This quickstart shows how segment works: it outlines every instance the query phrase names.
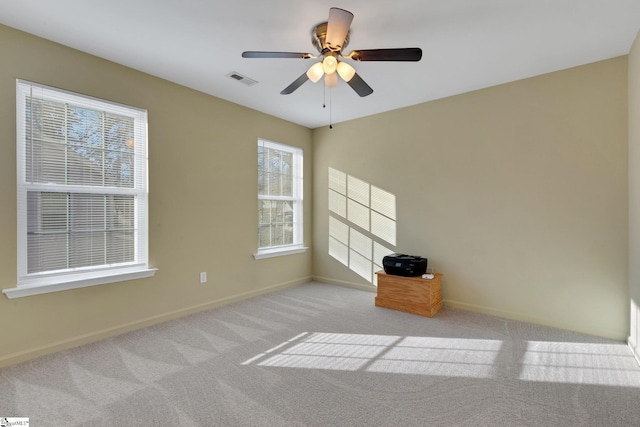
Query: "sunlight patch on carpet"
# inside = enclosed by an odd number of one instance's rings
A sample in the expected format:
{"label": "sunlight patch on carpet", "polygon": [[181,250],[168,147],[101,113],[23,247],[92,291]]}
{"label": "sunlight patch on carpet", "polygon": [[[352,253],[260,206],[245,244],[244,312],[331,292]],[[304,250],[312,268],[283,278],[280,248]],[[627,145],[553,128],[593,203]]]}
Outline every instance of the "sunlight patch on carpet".
{"label": "sunlight patch on carpet", "polygon": [[[352,371],[378,373],[451,377],[482,378],[513,377],[523,381],[633,387],[640,388],[640,375],[633,356],[624,344],[596,344],[573,342],[522,341],[522,346],[514,348],[500,340],[431,337],[304,332],[242,363],[264,367]],[[519,370],[508,369],[503,360],[516,361]]]}

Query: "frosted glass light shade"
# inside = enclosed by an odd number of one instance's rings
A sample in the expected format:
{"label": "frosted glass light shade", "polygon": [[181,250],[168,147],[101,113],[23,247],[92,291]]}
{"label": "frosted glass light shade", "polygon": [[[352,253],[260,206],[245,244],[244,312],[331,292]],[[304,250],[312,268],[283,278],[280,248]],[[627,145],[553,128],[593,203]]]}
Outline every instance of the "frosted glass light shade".
{"label": "frosted glass light shade", "polygon": [[335,73],[338,63],[337,59],[333,56],[329,55],[324,58],[324,59],[322,63],[323,65],[324,73],[328,75],[334,73]]}
{"label": "frosted glass light shade", "polygon": [[339,62],[337,66],[337,71],[341,78],[347,82],[348,82],[352,79],[355,74],[356,73],[354,68],[348,64],[344,62]]}
{"label": "frosted glass light shade", "polygon": [[308,78],[314,83],[315,83],[321,79],[324,73],[323,64],[322,62],[318,62],[311,66],[306,73]]}
{"label": "frosted glass light shade", "polygon": [[337,85],[337,75],[335,72],[330,74],[325,74],[325,87],[330,88],[336,87]]}

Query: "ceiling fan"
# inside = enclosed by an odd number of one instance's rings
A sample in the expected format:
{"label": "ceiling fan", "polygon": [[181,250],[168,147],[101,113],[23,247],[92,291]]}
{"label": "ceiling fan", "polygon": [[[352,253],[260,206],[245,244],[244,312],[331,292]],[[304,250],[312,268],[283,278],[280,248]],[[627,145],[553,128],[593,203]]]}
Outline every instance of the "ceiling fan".
{"label": "ceiling fan", "polygon": [[376,49],[362,50],[354,50],[347,54],[343,54],[343,49],[348,45],[351,25],[354,16],[351,12],[334,7],[330,9],[328,21],[319,24],[314,27],[311,34],[314,47],[318,50],[319,55],[314,55],[310,53],[294,52],[246,51],[241,54],[243,58],[287,58],[308,59],[323,58],[320,62],[314,63],[308,70],[279,93],[284,95],[291,94],[309,79],[315,83],[325,76],[325,86],[331,88],[337,85],[338,74],[359,96],[363,97],[371,94],[373,90],[356,72],[354,68],[346,62],[339,60],[339,58],[349,59],[357,61],[419,61],[422,56],[422,50],[417,48]]}

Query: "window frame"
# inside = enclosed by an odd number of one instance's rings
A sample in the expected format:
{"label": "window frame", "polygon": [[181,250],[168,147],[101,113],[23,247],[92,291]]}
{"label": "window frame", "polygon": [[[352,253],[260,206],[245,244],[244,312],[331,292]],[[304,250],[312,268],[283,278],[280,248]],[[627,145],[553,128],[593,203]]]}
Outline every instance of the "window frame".
{"label": "window frame", "polygon": [[[308,248],[304,246],[303,191],[304,184],[303,171],[303,164],[304,154],[302,148],[271,141],[263,138],[258,138],[257,144],[258,150],[262,147],[291,153],[292,157],[292,196],[273,196],[260,194],[259,187],[257,190],[257,200],[259,204],[262,200],[285,201],[292,201],[294,210],[293,215],[293,242],[289,244],[274,246],[260,247],[260,220],[258,216],[257,221],[257,228],[258,246],[257,251],[254,255],[254,259],[260,259],[293,254],[305,252]],[[258,162],[258,180],[260,173],[260,165]]]}
{"label": "window frame", "polygon": [[[16,79],[16,149],[17,191],[17,287],[2,290],[4,294],[10,298],[46,293],[153,276],[157,270],[148,266],[148,164],[147,111],[145,110],[23,80]],[[67,184],[36,182],[27,182],[27,161],[26,154],[28,142],[25,127],[27,123],[27,98],[35,89],[38,93],[38,98],[58,102],[65,102],[75,106],[133,118],[135,129],[134,158],[135,172],[134,183],[132,189],[112,186],[97,186],[82,184]],[[46,193],[121,195],[133,196],[135,201],[134,250],[134,260],[129,262],[78,267],[28,273],[28,221],[27,194],[32,191]]]}

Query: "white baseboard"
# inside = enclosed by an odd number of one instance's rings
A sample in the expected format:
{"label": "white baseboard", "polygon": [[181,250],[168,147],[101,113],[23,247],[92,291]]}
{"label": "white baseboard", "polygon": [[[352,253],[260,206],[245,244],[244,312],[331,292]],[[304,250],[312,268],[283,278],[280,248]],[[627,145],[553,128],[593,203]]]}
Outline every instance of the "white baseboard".
{"label": "white baseboard", "polygon": [[236,295],[174,311],[105,329],[100,330],[25,350],[9,354],[0,358],[0,368],[24,362],[39,357],[104,339],[149,326],[232,303],[306,283],[312,280],[311,275],[296,280],[273,285],[257,290]]}
{"label": "white baseboard", "polygon": [[[466,303],[448,299],[443,299],[444,306],[451,307],[473,312],[514,320],[562,329],[568,329],[549,322],[545,319],[527,315],[520,313],[507,311],[484,306]],[[372,292],[376,292],[377,288],[373,285],[369,285],[346,281],[339,280],[318,276],[314,276],[312,280],[324,283],[346,287]],[[598,330],[580,330],[574,327],[573,331],[581,333],[600,337],[604,337],[620,341],[624,341],[626,337],[623,333],[604,329]]]}
{"label": "white baseboard", "polygon": [[465,303],[448,299],[443,299],[443,304],[446,306],[483,314],[491,315],[492,316],[540,324],[539,319],[517,313],[474,304]]}
{"label": "white baseboard", "polygon": [[[619,341],[625,341],[625,333],[621,331],[614,331],[606,329],[597,329],[583,330],[576,328],[563,327],[556,324],[553,324],[545,319],[520,313],[507,311],[484,306],[466,303],[448,299],[444,299],[442,303],[446,306],[483,314],[545,326],[561,329],[570,330],[585,334],[612,339]],[[369,285],[346,281],[339,280],[318,276],[314,276],[312,280],[324,283],[346,287],[372,292],[376,292],[377,288],[373,285]]]}
{"label": "white baseboard", "polygon": [[627,342],[628,347],[630,348],[631,352],[636,360],[639,366],[640,364],[640,354],[636,351],[637,347],[635,346],[631,337],[628,337]]}
{"label": "white baseboard", "polygon": [[[314,281],[361,290],[376,293],[376,286],[338,280],[317,276],[308,276],[296,280],[273,285],[257,290],[236,295],[147,318],[113,327],[100,330],[18,352],[13,353],[0,357],[0,368],[24,362],[38,357],[68,349],[160,323],[218,307],[301,284]],[[473,304],[464,303],[452,300],[444,300],[444,306],[515,320],[553,327],[557,327],[541,319],[516,313]],[[618,339],[612,331],[576,331],[582,333]],[[627,343],[633,355],[640,365],[640,356],[628,338]]]}
{"label": "white baseboard", "polygon": [[514,312],[507,311],[478,305],[470,304],[452,300],[444,299],[442,303],[446,306],[483,314],[540,325],[559,329],[570,330],[584,334],[612,339],[619,341],[625,341],[625,336],[623,332],[604,329],[599,329],[581,330],[578,328],[563,327],[549,322],[545,319]]}
{"label": "white baseboard", "polygon": [[371,292],[376,292],[377,288],[372,284],[366,285],[353,282],[344,281],[327,278],[326,277],[314,276],[312,281],[315,281],[329,284],[351,288]]}

